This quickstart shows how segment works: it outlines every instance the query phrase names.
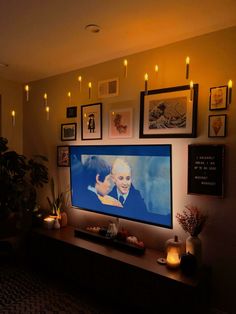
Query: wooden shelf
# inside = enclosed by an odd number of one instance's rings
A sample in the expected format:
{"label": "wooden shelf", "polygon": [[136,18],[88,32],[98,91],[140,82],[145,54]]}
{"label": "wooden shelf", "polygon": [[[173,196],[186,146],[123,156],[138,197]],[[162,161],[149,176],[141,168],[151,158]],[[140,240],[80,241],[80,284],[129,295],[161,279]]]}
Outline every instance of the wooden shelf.
{"label": "wooden shelf", "polygon": [[157,263],[157,259],[166,255],[162,252],[154,249],[146,248],[142,255],[138,254],[132,254],[126,250],[122,250],[116,249],[113,245],[109,245],[95,241],[92,241],[92,239],[84,238],[84,236],[75,236],[75,227],[68,226],[57,230],[50,230],[39,228],[32,230],[35,234],[61,242],[105,257],[111,259],[121,262],[139,269],[141,269],[157,276],[162,277],[168,280],[176,282],[193,288],[198,286],[202,280],[205,275],[205,270],[204,268],[198,271],[195,276],[188,277],[183,274],[180,269],[174,270],[168,269],[166,265],[162,265]]}

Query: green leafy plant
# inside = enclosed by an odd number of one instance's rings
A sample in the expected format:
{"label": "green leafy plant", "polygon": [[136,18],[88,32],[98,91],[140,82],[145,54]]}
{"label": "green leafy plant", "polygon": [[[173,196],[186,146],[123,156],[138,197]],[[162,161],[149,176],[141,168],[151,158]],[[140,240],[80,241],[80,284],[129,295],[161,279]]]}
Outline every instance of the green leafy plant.
{"label": "green leafy plant", "polygon": [[53,178],[51,178],[50,183],[51,190],[51,194],[52,198],[50,199],[47,195],[47,199],[50,207],[51,212],[51,216],[52,215],[60,216],[61,211],[63,211],[62,206],[65,194],[69,191],[62,192],[58,192],[57,196],[55,190],[55,183]]}
{"label": "green leafy plant", "polygon": [[0,137],[0,219],[4,219],[12,215],[17,215],[18,217],[22,217],[27,213],[32,213],[36,205],[37,189],[41,187],[48,182],[48,168],[43,164],[47,161],[46,157],[39,155],[29,159],[23,155],[8,149],[8,141],[6,138]]}

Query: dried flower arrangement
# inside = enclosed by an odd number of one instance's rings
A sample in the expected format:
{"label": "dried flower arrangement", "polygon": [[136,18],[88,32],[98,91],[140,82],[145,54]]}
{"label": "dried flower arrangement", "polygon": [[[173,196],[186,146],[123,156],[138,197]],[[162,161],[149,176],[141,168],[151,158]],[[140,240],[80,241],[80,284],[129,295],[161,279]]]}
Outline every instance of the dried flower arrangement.
{"label": "dried flower arrangement", "polygon": [[208,216],[200,211],[198,207],[189,205],[184,207],[187,209],[183,210],[182,214],[177,212],[176,217],[179,223],[182,227],[184,231],[188,233],[192,236],[198,236],[203,229],[207,220]]}

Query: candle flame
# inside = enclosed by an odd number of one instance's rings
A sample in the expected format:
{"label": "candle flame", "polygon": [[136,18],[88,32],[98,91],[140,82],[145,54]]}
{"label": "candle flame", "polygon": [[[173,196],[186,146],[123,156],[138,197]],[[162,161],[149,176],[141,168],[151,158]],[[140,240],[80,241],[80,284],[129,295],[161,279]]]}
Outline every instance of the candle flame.
{"label": "candle flame", "polygon": [[49,106],[46,106],[45,111],[47,112],[51,111],[50,110]]}
{"label": "candle flame", "polygon": [[193,81],[191,79],[190,84],[190,88],[192,89],[194,85]]}
{"label": "candle flame", "polygon": [[68,92],[67,95],[70,99],[71,96],[71,92]]}
{"label": "candle flame", "polygon": [[28,92],[29,90],[29,85],[25,85],[25,91]]}
{"label": "candle flame", "polygon": [[148,74],[146,72],[144,76],[145,81],[148,81]]}
{"label": "candle flame", "polygon": [[82,80],[82,76],[78,76],[78,81],[81,82]]}
{"label": "candle flame", "polygon": [[13,118],[14,116],[15,118],[15,113],[16,115],[15,110],[12,110],[11,114]]}
{"label": "candle flame", "polygon": [[228,83],[228,88],[232,88],[233,83],[232,80],[229,80]]}
{"label": "candle flame", "polygon": [[128,64],[127,58],[126,60],[125,58],[123,63],[126,68]]}
{"label": "candle flame", "polygon": [[159,68],[158,65],[155,65],[155,72],[158,72]]}
{"label": "candle flame", "polygon": [[190,62],[190,57],[188,55],[186,58],[186,64],[189,64]]}
{"label": "candle flame", "polygon": [[90,88],[92,87],[92,83],[90,81],[88,84],[89,89]]}
{"label": "candle flame", "polygon": [[47,93],[44,93],[44,98],[46,101],[47,97]]}

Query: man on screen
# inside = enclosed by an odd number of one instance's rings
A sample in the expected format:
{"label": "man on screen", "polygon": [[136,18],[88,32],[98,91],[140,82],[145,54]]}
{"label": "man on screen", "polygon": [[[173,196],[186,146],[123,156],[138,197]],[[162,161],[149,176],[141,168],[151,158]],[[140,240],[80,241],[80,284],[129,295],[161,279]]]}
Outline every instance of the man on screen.
{"label": "man on screen", "polygon": [[109,195],[115,198],[120,201],[124,208],[124,214],[129,210],[133,211],[137,210],[137,216],[139,212],[148,212],[143,198],[138,190],[134,188],[133,183],[132,185],[131,169],[128,163],[124,160],[120,158],[117,158],[112,165],[112,169],[111,176],[114,183],[114,186]]}

